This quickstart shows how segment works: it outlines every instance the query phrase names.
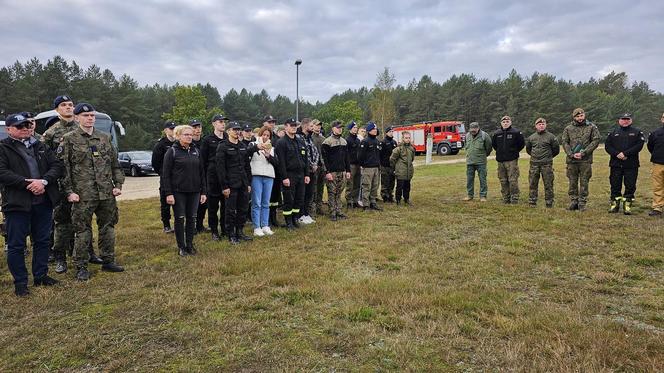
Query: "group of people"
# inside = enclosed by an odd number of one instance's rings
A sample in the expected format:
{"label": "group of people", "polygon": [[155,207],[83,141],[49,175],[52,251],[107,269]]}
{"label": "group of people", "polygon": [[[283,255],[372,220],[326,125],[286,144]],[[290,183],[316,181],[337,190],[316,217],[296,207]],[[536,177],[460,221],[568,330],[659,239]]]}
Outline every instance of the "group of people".
{"label": "group of people", "polygon": [[[414,171],[413,164],[415,151],[411,143],[411,133],[403,132],[401,145],[394,140],[392,128],[387,128],[382,140],[378,140],[378,127],[370,121],[365,127],[366,138],[359,138],[359,127],[354,121],[346,125],[339,121],[331,122],[331,134],[325,138],[320,120],[305,118],[300,122],[290,118],[284,121],[283,126],[277,126],[277,120],[269,115],[265,117],[261,127],[254,129],[248,125],[243,126],[222,115],[212,117],[213,134],[201,138],[201,122],[193,119],[187,125],[178,125],[170,121],[164,124],[164,135],[153,148],[152,159],[153,168],[160,176],[160,193],[161,215],[164,233],[175,233],[179,256],[195,255],[194,235],[209,231],[213,241],[219,241],[224,235],[232,245],[254,239],[243,230],[249,216],[253,227],[253,237],[272,236],[276,227],[294,230],[301,225],[315,223],[314,217],[324,213],[323,192],[327,186],[329,218],[333,221],[346,219],[341,198],[345,189],[347,207],[368,210],[383,210],[378,204],[378,190],[381,186],[382,202],[410,203],[410,184]],[[279,223],[277,212],[280,208],[285,224]],[[342,137],[344,126],[349,131],[347,137]],[[206,213],[208,217],[208,227],[203,226]],[[171,226],[171,211],[175,224]]]}
{"label": "group of people", "polygon": [[[195,255],[194,235],[208,231],[215,242],[226,236],[231,244],[253,240],[243,229],[249,216],[255,237],[273,235],[275,227],[293,230],[304,224],[315,223],[314,216],[324,214],[323,191],[327,187],[328,214],[332,221],[347,219],[342,200],[345,191],[346,209],[379,210],[378,189],[383,203],[409,204],[415,152],[409,131],[402,131],[399,142],[395,141],[393,128],[388,127],[380,141],[378,127],[370,121],[363,129],[354,122],[345,125],[339,121],[331,122],[331,135],[324,137],[321,121],[306,118],[299,122],[289,117],[280,127],[274,117],[267,115],[259,129],[239,124],[222,115],[212,118],[213,133],[202,138],[202,122],[194,119],[184,126],[166,121],[163,136],[153,148],[152,166],[160,176],[161,219],[166,233],[175,233],[178,255]],[[95,108],[89,103],[74,103],[71,97],[62,94],[52,102],[57,115],[42,137],[35,133],[35,118],[27,112],[9,115],[5,122],[9,137],[0,142],[0,184],[5,225],[8,267],[14,279],[15,295],[29,295],[27,268],[25,264],[26,238],[30,235],[33,249],[32,268],[33,286],[51,286],[59,282],[48,275],[49,250],[54,260],[56,273],[68,272],[67,255],[72,256],[78,281],[90,280],[89,263],[100,264],[103,271],[121,272],[125,269],[115,261],[115,226],[119,220],[116,199],[121,193],[124,176],[109,136],[95,129]],[[561,144],[566,155],[569,184],[570,210],[585,210],[588,200],[588,186],[592,173],[593,153],[601,137],[596,126],[586,119],[584,109],[578,108],[572,112],[573,122],[564,129],[560,142],[549,132],[545,118],[535,120],[535,132],[527,138],[513,126],[510,116],[501,117],[501,128],[490,134],[482,131],[476,122],[471,123],[465,141],[467,172],[467,201],[474,199],[474,175],[479,174],[481,202],[487,199],[487,157],[495,150],[503,203],[514,204],[519,202],[519,153],[524,147],[530,156],[529,183],[529,205],[537,205],[539,178],[543,179],[546,208],[554,207],[553,160],[559,153]],[[632,116],[626,112],[619,117],[617,127],[606,137],[605,150],[610,154],[611,212],[632,213],[639,163],[639,154],[645,143],[645,135],[632,125]],[[662,215],[664,208],[664,126],[649,134],[647,147],[651,154],[653,191],[654,195],[651,216]],[[99,257],[92,248],[92,220],[94,214],[97,221]],[[278,209],[286,223],[278,223]],[[174,230],[171,225],[171,209],[174,217]],[[208,229],[203,223],[207,213]]]}
{"label": "group of people", "polygon": [[[560,143],[557,137],[547,130],[546,118],[537,118],[534,123],[535,132],[527,138],[517,129],[513,127],[511,118],[507,115],[501,118],[501,127],[491,134],[481,131],[477,122],[471,123],[465,141],[467,172],[467,195],[465,201],[474,200],[475,173],[479,175],[480,187],[479,196],[481,201],[487,201],[487,157],[495,150],[498,178],[500,182],[503,202],[507,204],[517,204],[519,200],[519,152],[525,148],[530,157],[529,178],[529,205],[535,207],[537,203],[540,176],[543,182],[546,208],[554,206],[554,179],[553,160],[560,152],[561,143],[566,156],[566,173],[569,180],[568,194],[570,199],[569,210],[585,211],[588,200],[588,187],[592,172],[593,154],[600,142],[600,133],[597,127],[587,119],[584,109],[578,108],[572,112],[572,123],[564,128]],[[629,112],[619,115],[616,127],[606,136],[604,149],[610,156],[610,200],[609,213],[618,213],[621,207],[625,215],[631,215],[635,196],[639,166],[639,154],[647,140],[643,132],[633,126],[633,118]],[[664,126],[649,134],[647,148],[651,154],[652,169],[651,174],[653,201],[649,216],[661,216],[664,209]],[[664,125],[664,113],[661,120]]]}

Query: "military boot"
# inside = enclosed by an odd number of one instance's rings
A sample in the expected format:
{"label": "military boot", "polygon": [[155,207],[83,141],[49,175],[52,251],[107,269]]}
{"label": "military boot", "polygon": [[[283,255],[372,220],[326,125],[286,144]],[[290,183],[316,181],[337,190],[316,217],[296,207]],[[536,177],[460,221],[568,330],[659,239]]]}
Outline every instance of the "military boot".
{"label": "military boot", "polygon": [[104,262],[102,259],[93,252],[91,251],[89,255],[89,263],[96,264],[103,264]]}
{"label": "military boot", "polygon": [[68,269],[66,259],[62,258],[58,258],[57,260],[56,258],[55,271],[55,272],[59,274],[66,273]]}
{"label": "military boot", "polygon": [[621,197],[615,197],[611,202],[610,207],[608,212],[611,213],[618,213],[620,208]]}
{"label": "military boot", "polygon": [[236,236],[238,240],[245,241],[252,241],[253,239],[252,237],[244,234],[243,229],[244,228],[236,228]]}
{"label": "military boot", "polygon": [[571,202],[569,206],[568,205],[568,210],[572,211],[580,209],[579,208],[579,206],[578,201],[574,201],[576,200],[572,201]]}
{"label": "military boot", "polygon": [[231,230],[227,232],[228,234],[228,239],[231,245],[236,245],[240,243],[240,242],[235,232],[235,228],[232,228]]}
{"label": "military boot", "polygon": [[296,228],[294,224],[293,223],[294,219],[292,215],[288,215],[284,217],[286,222],[286,229],[290,231],[292,231]]}
{"label": "military boot", "polygon": [[116,263],[114,262],[110,262],[102,264],[102,271],[118,273],[116,272],[124,272],[124,268]]}
{"label": "military boot", "polygon": [[88,281],[90,278],[90,274],[86,267],[79,267],[77,271],[77,273],[75,277],[78,281]]}
{"label": "military boot", "polygon": [[630,199],[625,199],[623,203],[623,211],[624,215],[631,215],[632,213],[632,207],[633,199],[629,198]]}

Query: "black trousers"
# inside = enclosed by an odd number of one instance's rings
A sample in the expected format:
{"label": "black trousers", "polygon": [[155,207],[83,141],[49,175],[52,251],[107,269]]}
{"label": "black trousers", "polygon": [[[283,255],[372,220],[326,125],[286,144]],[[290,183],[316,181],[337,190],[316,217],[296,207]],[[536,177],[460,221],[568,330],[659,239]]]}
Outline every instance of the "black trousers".
{"label": "black trousers", "polygon": [[193,238],[195,229],[197,212],[199,205],[200,197],[200,193],[186,193],[174,192],[175,204],[174,203],[175,226],[175,235],[178,248],[191,248],[193,245]]}
{"label": "black trousers", "polygon": [[247,216],[249,198],[246,186],[239,188],[230,188],[230,194],[228,198],[226,198],[225,205],[225,225],[227,234],[231,235],[235,228],[242,229],[245,223]]}
{"label": "black trousers", "polygon": [[[207,200],[208,216],[208,224],[212,232],[212,233],[219,234],[220,230],[225,235],[225,204],[226,200],[223,196],[214,196],[210,195]],[[220,213],[218,216],[218,211]]]}
{"label": "black trousers", "polygon": [[300,174],[301,175],[287,175],[291,185],[287,187],[282,184],[283,202],[283,213],[285,217],[291,215],[295,217],[299,217],[304,208],[305,192],[304,175]]}
{"label": "black trousers", "polygon": [[208,208],[208,204],[206,200],[206,203],[200,204],[199,205],[197,213],[196,228],[198,231],[202,231],[204,227],[203,223],[204,223],[205,216]]}
{"label": "black trousers", "polygon": [[171,209],[175,207],[166,203],[166,195],[163,191],[161,187],[159,188],[160,200],[160,205],[161,219],[163,223],[164,227],[170,227],[171,225],[170,221],[171,219]]}
{"label": "black trousers", "polygon": [[[627,199],[633,199],[636,191],[636,186],[638,175],[638,168],[633,168],[611,167],[610,170],[610,175],[611,201],[618,197],[623,197]],[[622,192],[623,182],[624,184],[625,188],[624,195]]]}
{"label": "black trousers", "polygon": [[400,201],[403,195],[403,197],[404,201],[410,201],[411,180],[407,179],[409,180],[397,180],[396,183],[395,201]]}

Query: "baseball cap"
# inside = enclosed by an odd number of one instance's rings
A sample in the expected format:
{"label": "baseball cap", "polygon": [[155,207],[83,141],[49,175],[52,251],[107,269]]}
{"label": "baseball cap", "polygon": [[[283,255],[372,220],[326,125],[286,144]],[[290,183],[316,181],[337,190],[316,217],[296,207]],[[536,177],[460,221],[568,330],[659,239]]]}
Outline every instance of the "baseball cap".
{"label": "baseball cap", "polygon": [[197,119],[192,119],[191,121],[190,119],[189,125],[193,127],[200,126],[203,124]]}
{"label": "baseball cap", "polygon": [[632,119],[632,114],[630,113],[624,113],[618,118],[623,119]]}
{"label": "baseball cap", "polygon": [[25,115],[31,113],[22,112],[20,113],[12,114],[5,119],[5,125],[8,126],[18,126],[26,122],[30,122],[33,116],[29,115]]}
{"label": "baseball cap", "polygon": [[165,121],[163,128],[166,129],[174,129],[176,126],[175,122],[171,121],[167,121],[166,123]]}
{"label": "baseball cap", "polygon": [[226,121],[230,119],[224,115],[218,114],[212,118],[212,122],[219,121]]}
{"label": "baseball cap", "polygon": [[276,122],[276,120],[273,116],[269,115],[267,115],[263,118],[263,122]]}

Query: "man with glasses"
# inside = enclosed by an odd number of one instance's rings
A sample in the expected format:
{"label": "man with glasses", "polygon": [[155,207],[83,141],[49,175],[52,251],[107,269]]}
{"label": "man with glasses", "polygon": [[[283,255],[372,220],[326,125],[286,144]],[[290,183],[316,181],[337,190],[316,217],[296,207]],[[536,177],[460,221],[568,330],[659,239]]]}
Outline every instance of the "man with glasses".
{"label": "man with glasses", "polygon": [[[225,214],[225,199],[222,194],[222,190],[217,177],[215,163],[216,150],[221,142],[226,140],[228,136],[225,133],[225,129],[228,118],[223,115],[215,115],[212,120],[213,129],[213,133],[207,136],[202,140],[201,151],[201,158],[205,164],[208,195],[207,206],[208,204],[208,225],[211,231],[212,241],[219,241],[221,236],[225,234],[224,216]],[[220,211],[220,216],[217,215]]]}
{"label": "man with glasses", "polygon": [[[645,136],[639,129],[632,126],[632,118],[630,113],[623,113],[618,120],[618,126],[608,134],[605,143],[605,151],[611,156],[609,164],[610,168],[610,174],[609,179],[611,187],[610,206],[609,213],[615,213],[619,212],[621,201],[623,205],[623,213],[626,215],[631,215],[631,209],[635,193],[638,174],[639,162],[639,153],[642,149],[645,142]],[[625,188],[624,195],[622,192],[622,187],[624,183]]]}
{"label": "man with glasses", "polygon": [[14,279],[15,291],[16,296],[25,296],[29,295],[28,284],[28,273],[25,263],[24,252],[26,245],[26,237],[30,234],[34,247],[32,263],[33,282],[34,286],[53,286],[59,282],[48,276],[48,254],[53,208],[60,198],[57,182],[63,173],[62,165],[50,148],[30,135],[36,123],[29,113],[21,113],[8,116],[6,123],[8,137],[0,142],[0,185],[2,185],[2,209],[5,219],[8,267]]}
{"label": "man with glasses", "polygon": [[592,175],[592,169],[593,153],[599,144],[600,140],[600,134],[598,129],[594,124],[587,120],[584,109],[580,108],[573,109],[573,122],[563,129],[562,140],[562,144],[567,156],[566,160],[567,166],[567,175],[569,182],[568,194],[570,198],[570,203],[568,210],[572,211],[574,210],[585,211],[588,199],[588,191],[589,181]]}
{"label": "man with glasses", "polygon": [[117,152],[111,142],[110,136],[94,128],[96,110],[91,104],[80,103],[73,109],[78,127],[64,136],[61,146],[62,150],[62,158],[66,169],[63,185],[67,199],[72,205],[72,219],[75,235],[74,258],[77,269],[76,280],[87,281],[91,277],[87,267],[89,256],[87,249],[92,243],[92,218],[95,214],[98,228],[98,245],[103,262],[101,270],[109,272],[121,272],[125,269],[115,263],[115,233],[114,228],[118,221],[118,210],[115,198],[121,194],[124,175],[117,159]]}
{"label": "man with glasses", "polygon": [[492,136],[492,146],[496,152],[496,156],[498,177],[501,185],[501,192],[504,204],[517,204],[519,199],[520,192],[518,183],[519,173],[519,168],[518,164],[519,152],[525,147],[525,140],[522,132],[512,126],[512,121],[510,116],[505,115],[501,119],[501,128],[495,131]]}
{"label": "man with glasses", "polygon": [[288,231],[300,227],[297,220],[304,206],[305,189],[305,185],[309,183],[309,173],[307,147],[301,137],[296,134],[299,123],[290,117],[285,122],[285,126],[286,135],[277,141],[275,148],[275,153],[277,157],[279,173],[282,177],[283,195],[284,202],[283,213]]}
{"label": "man with glasses", "polygon": [[652,162],[651,177],[653,196],[652,210],[650,211],[649,216],[661,216],[664,210],[664,113],[660,119],[663,126],[650,133],[648,138],[647,147],[651,155],[650,161]]}

